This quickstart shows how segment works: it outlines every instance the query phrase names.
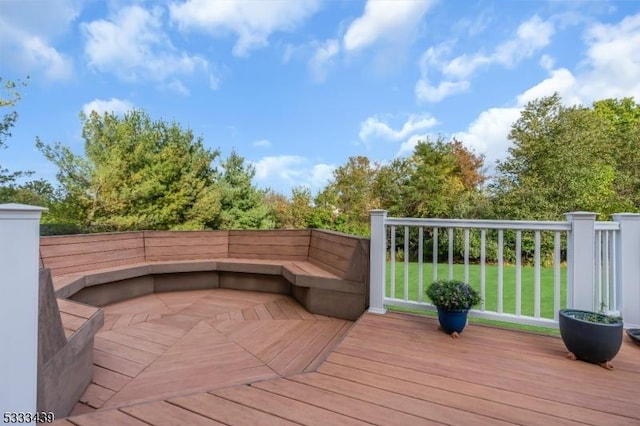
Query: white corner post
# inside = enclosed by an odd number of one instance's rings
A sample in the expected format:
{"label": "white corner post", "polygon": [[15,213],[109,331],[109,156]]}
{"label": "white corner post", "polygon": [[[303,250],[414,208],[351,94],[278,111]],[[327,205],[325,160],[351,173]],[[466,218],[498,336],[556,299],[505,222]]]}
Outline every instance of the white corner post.
{"label": "white corner post", "polygon": [[35,413],[37,406],[37,383],[39,284],[39,226],[42,208],[17,204],[0,204],[0,288],[2,292],[0,299],[0,415],[5,412],[14,412]]}
{"label": "white corner post", "polygon": [[595,249],[595,225],[596,213],[590,212],[572,212],[566,214],[567,219],[571,224],[571,230],[568,234],[567,255],[567,307],[571,308],[591,311],[595,309],[594,304],[594,271]]}
{"label": "white corner post", "polygon": [[613,214],[613,220],[619,223],[620,230],[616,242],[616,296],[618,304],[626,328],[640,328],[640,214],[627,213]]}
{"label": "white corner post", "polygon": [[373,210],[370,212],[371,224],[370,254],[370,299],[368,312],[379,314],[383,314],[387,311],[384,307],[385,273],[386,255],[386,243],[385,220],[387,216],[387,211],[383,210]]}

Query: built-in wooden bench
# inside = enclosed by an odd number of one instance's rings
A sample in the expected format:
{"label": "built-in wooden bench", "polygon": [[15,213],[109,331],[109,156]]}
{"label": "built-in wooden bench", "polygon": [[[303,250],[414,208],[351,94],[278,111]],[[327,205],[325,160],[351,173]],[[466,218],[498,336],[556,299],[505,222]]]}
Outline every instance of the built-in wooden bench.
{"label": "built-in wooden bench", "polygon": [[49,269],[40,270],[39,299],[38,350],[38,367],[37,410],[43,412],[52,412],[58,417],[63,417],[69,414],[91,381],[93,372],[93,344],[95,335],[105,322],[102,308],[85,305],[78,302],[55,298]]}
{"label": "built-in wooden bench", "polygon": [[366,309],[368,300],[369,240],[328,231],[312,230],[289,230],[284,231],[148,231],[49,237],[41,238],[40,251],[41,273],[40,330],[41,335],[38,405],[40,411],[54,411],[57,416],[66,416],[91,380],[93,338],[104,322],[101,306],[155,292],[216,288],[242,289],[290,294],[310,312],[351,320],[357,319]]}
{"label": "built-in wooden bench", "polygon": [[352,320],[358,318],[366,308],[368,299],[368,240],[328,231],[312,230],[289,230],[285,231],[186,231],[182,232],[150,231],[41,238],[41,266],[51,269],[56,297],[68,298],[91,305],[100,306],[153,292],[210,288],[227,288],[253,290],[291,294],[310,312]]}

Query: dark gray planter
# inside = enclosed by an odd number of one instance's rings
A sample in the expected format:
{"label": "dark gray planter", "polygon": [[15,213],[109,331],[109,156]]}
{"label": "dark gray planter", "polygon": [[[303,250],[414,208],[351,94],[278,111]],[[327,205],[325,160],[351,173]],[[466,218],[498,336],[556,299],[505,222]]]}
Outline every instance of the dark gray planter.
{"label": "dark gray planter", "polygon": [[605,315],[588,311],[572,309],[564,309],[559,311],[559,326],[562,339],[567,349],[579,359],[592,363],[605,364],[616,356],[620,349],[622,343],[623,333],[623,323],[621,319],[617,320],[613,323],[592,322],[582,319],[586,316],[595,316],[599,318],[605,317]]}

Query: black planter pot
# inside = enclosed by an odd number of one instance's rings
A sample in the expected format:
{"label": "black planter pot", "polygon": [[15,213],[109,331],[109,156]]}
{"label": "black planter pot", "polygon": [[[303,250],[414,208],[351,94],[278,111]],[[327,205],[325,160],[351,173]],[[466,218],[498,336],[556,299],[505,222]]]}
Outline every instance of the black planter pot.
{"label": "black planter pot", "polygon": [[621,319],[611,324],[607,323],[593,322],[582,319],[586,316],[604,317],[604,315],[588,311],[572,309],[564,309],[559,311],[559,326],[562,339],[567,349],[579,359],[589,362],[599,364],[606,363],[615,357],[619,351],[622,343],[623,333],[623,323]]}

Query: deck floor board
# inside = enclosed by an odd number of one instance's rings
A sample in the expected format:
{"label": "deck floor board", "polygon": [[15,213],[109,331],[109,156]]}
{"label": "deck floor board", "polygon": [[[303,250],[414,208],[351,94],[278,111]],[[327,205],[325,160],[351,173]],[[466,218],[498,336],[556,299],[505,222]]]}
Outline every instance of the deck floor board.
{"label": "deck floor board", "polygon": [[[104,410],[163,400],[173,397],[281,377],[277,374],[299,374],[320,357],[329,355],[326,348],[347,332],[351,321],[322,321],[309,314],[288,296],[276,294],[221,289],[213,290],[152,294],[106,306],[104,311],[111,320],[95,337],[93,382],[81,399],[86,407]],[[82,406],[75,411],[83,412]],[[253,314],[245,315],[248,309]],[[148,309],[149,313],[139,311]]]}
{"label": "deck floor board", "polygon": [[[356,323],[309,314],[288,296],[223,289],[155,295],[142,303],[154,311],[145,316],[129,301],[106,314],[131,316],[126,327],[112,329],[117,320],[97,334],[94,355],[96,373],[85,399],[99,410],[81,415],[92,407],[80,404],[66,421],[75,425],[92,424],[241,424],[289,425],[294,424],[360,424],[597,425],[640,425],[640,348],[625,338],[620,354],[613,361],[615,369],[609,372],[595,365],[566,359],[566,350],[559,337],[470,324],[459,339],[453,339],[437,330],[437,319],[397,313],[363,315]],[[173,313],[159,314],[158,300]]]}

